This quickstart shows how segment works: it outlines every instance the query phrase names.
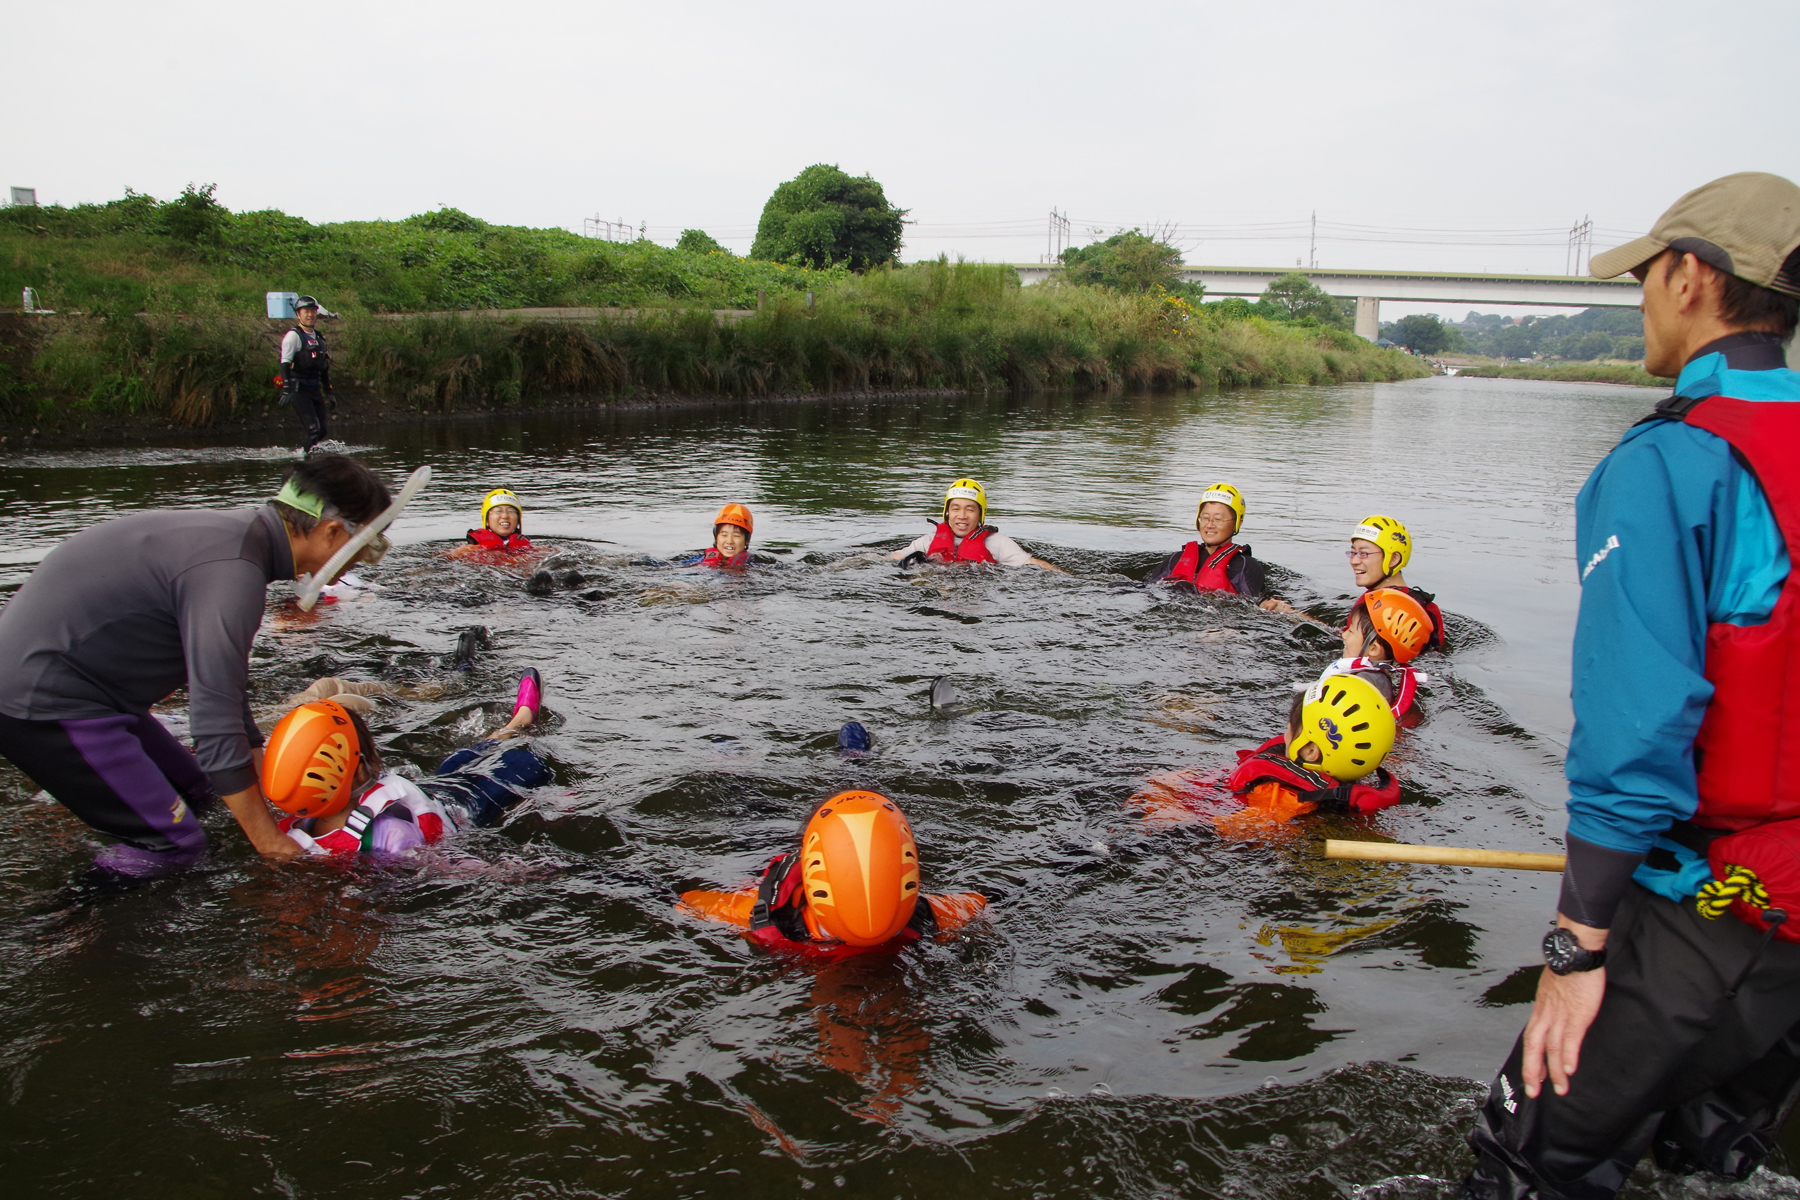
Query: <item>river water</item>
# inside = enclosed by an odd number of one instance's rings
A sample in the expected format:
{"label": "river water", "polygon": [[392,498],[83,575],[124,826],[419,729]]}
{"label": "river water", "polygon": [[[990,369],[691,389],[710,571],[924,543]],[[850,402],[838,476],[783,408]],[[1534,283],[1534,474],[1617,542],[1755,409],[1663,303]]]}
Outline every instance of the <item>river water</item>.
{"label": "river water", "polygon": [[[260,712],[320,674],[428,685],[372,719],[390,759],[423,769],[504,717],[519,668],[542,669],[550,712],[536,739],[559,775],[505,824],[400,864],[262,866],[224,820],[203,869],[96,903],[58,899],[97,839],[0,763],[0,984],[6,1126],[0,1170],[14,1196],[788,1196],[1430,1196],[1467,1166],[1459,1136],[1521,1022],[1556,877],[1321,861],[1323,836],[1555,850],[1575,583],[1571,499],[1588,470],[1656,395],[1631,389],[1442,378],[1403,383],[1199,394],[812,402],[489,419],[358,433],[355,451],[391,478],[424,461],[437,472],[363,594],[301,619],[276,587],[251,672]],[[1290,687],[1334,657],[1324,632],[1238,602],[1145,590],[1133,580],[1188,537],[1198,491],[1222,477],[1249,496],[1245,534],[1287,597],[1330,622],[1348,602],[1347,527],[1371,510],[1400,516],[1418,540],[1409,581],[1439,592],[1454,648],[1431,660],[1426,722],[1394,754],[1406,802],[1374,817],[1323,817],[1272,841],[1229,840],[1203,825],[1152,828],[1128,802],[1150,774],[1219,764],[1278,729]],[[825,966],[775,955],[673,910],[675,889],[736,886],[791,839],[813,802],[851,785],[898,798],[918,830],[928,889],[986,892],[992,915],[962,937]],[[0,506],[13,515],[0,584],[11,589],[61,536],[135,508],[251,504],[274,491],[286,452],[238,443],[32,453],[0,459]],[[955,475],[984,479],[995,524],[1074,573],[899,570],[875,553],[917,535]],[[526,530],[583,584],[532,597],[519,573],[446,560],[486,489],[503,484],[526,498]],[[708,542],[710,515],[727,499],[752,506],[763,563],[742,579],[674,571],[656,562]],[[493,647],[465,674],[440,665],[462,628],[489,628]],[[874,732],[874,755],[840,759],[834,733],[853,718]],[[925,695],[934,676],[951,676],[961,703],[934,714]],[[1744,1194],[1795,1194],[1791,1179],[1765,1171]],[[1644,1173],[1637,1194],[1700,1195]]]}

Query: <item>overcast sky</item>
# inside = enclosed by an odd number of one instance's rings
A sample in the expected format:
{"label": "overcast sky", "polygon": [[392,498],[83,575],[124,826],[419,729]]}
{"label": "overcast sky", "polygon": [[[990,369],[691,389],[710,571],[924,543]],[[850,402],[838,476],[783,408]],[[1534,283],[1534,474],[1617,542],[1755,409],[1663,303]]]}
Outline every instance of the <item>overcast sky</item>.
{"label": "overcast sky", "polygon": [[1600,250],[1645,229],[1680,192],[1724,173],[1755,168],[1800,178],[1791,64],[1800,40],[1800,5],[1791,0],[1311,3],[954,2],[870,3],[556,2],[248,6],[238,3],[2,3],[8,116],[0,145],[7,185],[36,186],[41,203],[114,199],[127,185],[167,198],[189,182],[212,182],[231,209],[279,208],[317,221],[405,216],[449,204],[498,223],[581,228],[582,217],[622,218],[663,243],[693,225],[744,251],[771,188],[815,161],[874,176],[912,219],[904,255],[1038,261],[1052,207],[1071,216],[1077,244],[1126,225],[1174,226],[1190,263],[1284,265],[1311,253],[1303,225],[1319,214],[1319,266],[1562,273],[1569,226],[1591,216]]}

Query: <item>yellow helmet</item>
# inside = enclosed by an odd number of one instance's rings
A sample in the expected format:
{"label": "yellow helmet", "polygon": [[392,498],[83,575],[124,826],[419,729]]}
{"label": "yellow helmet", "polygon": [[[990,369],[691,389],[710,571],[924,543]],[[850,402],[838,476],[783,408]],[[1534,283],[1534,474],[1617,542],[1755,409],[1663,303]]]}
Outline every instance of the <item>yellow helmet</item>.
{"label": "yellow helmet", "polygon": [[517,496],[507,488],[496,488],[488,493],[483,500],[481,511],[481,524],[485,529],[490,511],[495,506],[511,506],[518,512],[521,526],[523,517],[523,507]]}
{"label": "yellow helmet", "polygon": [[1358,779],[1378,769],[1396,738],[1396,723],[1390,706],[1371,682],[1349,673],[1327,673],[1309,687],[1303,702],[1299,730],[1286,747],[1288,759],[1301,763],[1300,752],[1307,744],[1318,747],[1321,762],[1307,765],[1343,782]]}
{"label": "yellow helmet", "polygon": [[944,499],[944,518],[948,520],[948,503],[954,499],[967,499],[976,502],[980,510],[980,520],[985,523],[986,519],[987,500],[984,488],[980,482],[971,478],[961,478],[954,481],[946,491]]}
{"label": "yellow helmet", "polygon": [[[1372,515],[1367,517],[1352,530],[1351,540],[1361,539],[1375,544],[1383,553],[1383,572],[1387,575],[1404,568],[1410,559],[1411,539],[1405,526],[1393,518],[1381,515]],[[1391,561],[1397,555],[1397,561]]]}
{"label": "yellow helmet", "polygon": [[1245,501],[1240,491],[1229,483],[1220,482],[1210,485],[1203,493],[1196,511],[1195,528],[1199,528],[1200,511],[1206,503],[1213,502],[1225,504],[1232,509],[1235,515],[1235,523],[1234,534],[1242,530],[1246,513]]}

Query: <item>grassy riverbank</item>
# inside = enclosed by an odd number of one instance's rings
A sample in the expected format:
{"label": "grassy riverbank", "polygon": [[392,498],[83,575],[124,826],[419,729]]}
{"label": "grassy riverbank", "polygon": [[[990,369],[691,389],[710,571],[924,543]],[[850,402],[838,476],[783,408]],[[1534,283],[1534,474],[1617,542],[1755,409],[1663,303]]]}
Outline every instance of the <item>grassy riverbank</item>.
{"label": "grassy riverbank", "polygon": [[[711,309],[655,309],[588,322],[512,320],[449,316],[349,319],[328,325],[338,389],[347,411],[376,402],[401,413],[602,404],[621,399],[669,397],[754,397],[921,389],[1164,388],[1403,379],[1429,373],[1423,362],[1333,329],[1227,318],[1170,296],[1126,295],[1090,288],[1020,288],[1009,267],[930,263],[843,278],[822,289],[811,311],[800,296],[785,292],[742,320],[720,321]],[[0,373],[0,422],[13,431],[284,420],[272,386],[278,325],[215,309],[207,314],[16,319],[13,354]]]}
{"label": "grassy riverbank", "polygon": [[1459,368],[1457,374],[1461,376],[1630,385],[1649,387],[1672,386],[1672,380],[1651,375],[1640,366],[1575,363],[1553,364],[1473,365]]}

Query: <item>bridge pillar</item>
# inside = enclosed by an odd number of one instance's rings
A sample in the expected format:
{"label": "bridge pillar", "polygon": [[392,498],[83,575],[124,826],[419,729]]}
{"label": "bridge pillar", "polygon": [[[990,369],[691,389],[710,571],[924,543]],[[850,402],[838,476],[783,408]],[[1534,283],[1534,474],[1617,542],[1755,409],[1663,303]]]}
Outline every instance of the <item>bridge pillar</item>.
{"label": "bridge pillar", "polygon": [[1379,298],[1373,297],[1357,297],[1353,333],[1373,342],[1380,337]]}

